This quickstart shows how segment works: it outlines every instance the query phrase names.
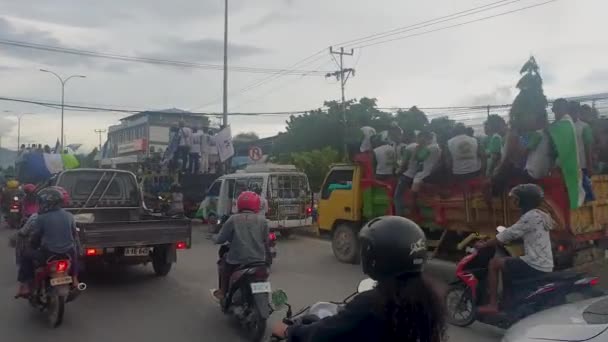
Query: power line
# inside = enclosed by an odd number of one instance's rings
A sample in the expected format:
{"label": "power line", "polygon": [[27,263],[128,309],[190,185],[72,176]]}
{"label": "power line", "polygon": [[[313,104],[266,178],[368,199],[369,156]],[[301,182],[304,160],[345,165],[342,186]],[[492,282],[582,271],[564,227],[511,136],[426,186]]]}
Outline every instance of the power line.
{"label": "power line", "polygon": [[462,26],[495,18],[507,15],[538,7],[552,3],[559,0],[549,0],[544,2],[533,5],[523,7],[493,15],[480,18],[460,23],[422,32],[412,34],[400,37],[384,40],[378,42],[356,46],[353,48],[357,49],[361,49],[400,40],[445,30]]}
{"label": "power line", "polygon": [[[0,39],[0,44],[9,46],[46,51],[50,52],[68,54],[95,58],[99,58],[117,60],[129,62],[135,62],[158,65],[165,65],[177,67],[194,68],[208,70],[212,70],[223,71],[223,65],[208,64],[146,57],[142,57],[114,54],[63,47],[27,42],[10,40],[4,39]],[[277,69],[273,68],[264,68],[235,66],[229,68],[230,71],[248,73],[293,75],[322,76],[326,72],[318,70]]]}
{"label": "power line", "polygon": [[513,3],[523,1],[521,0],[501,0],[488,4],[472,8],[462,11],[420,22],[402,27],[400,27],[386,31],[373,34],[356,39],[350,40],[332,45],[335,46],[340,45],[349,46],[383,38],[390,36],[399,34],[433,25],[471,15],[509,5]]}

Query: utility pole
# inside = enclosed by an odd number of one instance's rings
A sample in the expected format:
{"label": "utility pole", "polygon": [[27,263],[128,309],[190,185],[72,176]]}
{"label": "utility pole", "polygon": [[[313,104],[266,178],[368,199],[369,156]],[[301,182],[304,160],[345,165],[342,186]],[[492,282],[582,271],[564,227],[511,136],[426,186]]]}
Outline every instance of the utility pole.
{"label": "utility pole", "polygon": [[228,0],[225,0],[224,35],[224,56],[223,79],[223,120],[222,124],[225,128],[228,124],[228,75]]}
{"label": "utility pole", "polygon": [[345,52],[342,46],[339,51],[335,51],[332,46],[330,49],[330,55],[339,55],[339,61],[338,66],[340,70],[335,72],[326,74],[326,78],[329,77],[336,77],[336,79],[340,81],[341,91],[341,106],[343,123],[344,139],[344,157],[348,156],[348,149],[346,141],[347,127],[346,109],[345,96],[345,87],[346,83],[350,77],[355,75],[355,70],[352,68],[344,68],[343,56],[353,56],[355,51],[351,48],[350,52]]}
{"label": "utility pole", "polygon": [[106,129],[96,129],[93,131],[99,135],[99,147],[98,152],[100,152],[102,148],[102,134],[106,132]]}

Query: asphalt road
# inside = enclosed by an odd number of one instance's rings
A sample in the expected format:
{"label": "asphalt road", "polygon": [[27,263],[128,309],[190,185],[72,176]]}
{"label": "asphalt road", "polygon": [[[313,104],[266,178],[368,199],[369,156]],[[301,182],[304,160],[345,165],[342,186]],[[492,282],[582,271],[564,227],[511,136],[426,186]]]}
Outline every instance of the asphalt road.
{"label": "asphalt road", "polygon": [[[144,341],[148,342],[231,341],[245,341],[236,328],[211,300],[208,289],[217,286],[216,267],[217,248],[207,240],[201,227],[195,227],[193,249],[179,252],[177,264],[166,278],[155,278],[150,265],[109,270],[96,274],[88,280],[89,289],[76,301],[67,306],[63,325],[54,330],[48,329],[43,317],[24,301],[13,299],[16,286],[15,276],[14,253],[7,243],[9,232],[0,227],[0,340],[17,342],[28,341],[64,342],[76,340],[90,342],[127,342]],[[333,258],[329,242],[295,235],[288,240],[279,240],[278,258],[273,266],[271,281],[274,288],[282,288],[288,293],[290,303],[296,308],[308,305],[321,300],[340,300],[354,291],[359,281],[364,278],[358,266],[340,264]],[[492,327],[476,324],[466,329],[449,327],[449,341],[468,342],[500,341],[501,331]],[[283,313],[275,313],[273,319],[280,319]]]}

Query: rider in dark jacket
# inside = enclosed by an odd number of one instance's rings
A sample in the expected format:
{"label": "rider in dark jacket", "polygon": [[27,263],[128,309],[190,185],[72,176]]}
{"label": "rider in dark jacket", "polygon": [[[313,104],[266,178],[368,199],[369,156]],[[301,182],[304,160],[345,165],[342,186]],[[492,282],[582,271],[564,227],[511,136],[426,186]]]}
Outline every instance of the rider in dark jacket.
{"label": "rider in dark jacket", "polygon": [[427,258],[426,241],[424,233],[414,222],[399,216],[386,216],[371,220],[360,232],[362,266],[364,272],[378,283],[373,290],[361,293],[345,306],[338,314],[307,325],[288,326],[282,323],[277,323],[272,330],[275,336],[286,338],[290,341],[360,341],[364,342],[379,341],[400,341],[439,342],[445,339],[445,318],[442,300],[432,283],[421,274]]}

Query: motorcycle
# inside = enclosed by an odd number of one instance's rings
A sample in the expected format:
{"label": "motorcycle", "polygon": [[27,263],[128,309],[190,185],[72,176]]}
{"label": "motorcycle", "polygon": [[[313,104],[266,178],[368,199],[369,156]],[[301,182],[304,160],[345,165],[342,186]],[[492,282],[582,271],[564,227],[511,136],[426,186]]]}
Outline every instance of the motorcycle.
{"label": "motorcycle", "polygon": [[[596,277],[588,277],[581,273],[564,271],[549,273],[532,279],[516,280],[503,279],[503,290],[499,297],[499,313],[494,315],[481,315],[475,309],[487,303],[488,271],[490,260],[496,256],[503,257],[511,256],[506,246],[497,246],[478,249],[470,247],[465,248],[468,254],[458,263],[456,270],[457,280],[451,283],[445,297],[448,316],[448,321],[453,325],[464,327],[471,325],[475,320],[505,329],[523,318],[537,312],[566,303],[568,295],[577,293],[593,297],[599,295],[599,291],[594,290],[593,286],[597,285],[600,280]],[[473,241],[488,238],[474,232],[459,245],[461,249],[467,244]],[[499,232],[506,228],[498,227]]]}
{"label": "motorcycle", "polygon": [[27,298],[31,306],[46,314],[47,321],[50,327],[55,328],[62,324],[65,308],[65,304],[75,300],[78,295],[87,288],[86,283],[80,283],[72,288],[73,278],[69,274],[71,268],[72,262],[71,258],[67,255],[53,255],[47,259],[44,265],[40,265],[36,270],[34,279],[30,287],[33,290]]}
{"label": "motorcycle", "polygon": [[[246,332],[250,340],[254,342],[260,342],[264,336],[266,329],[266,322],[270,315],[270,301],[271,283],[268,281],[270,273],[269,265],[265,262],[258,262],[246,265],[242,265],[232,273],[228,286],[228,290],[220,304],[222,311],[226,314],[235,317]],[[225,245],[220,246],[220,257],[223,258],[229,247]]]}
{"label": "motorcycle", "polygon": [[18,229],[22,222],[22,206],[21,199],[17,196],[12,196],[10,204],[9,202],[7,217],[6,215],[6,219],[8,226],[12,229]]}
{"label": "motorcycle", "polygon": [[[285,316],[282,321],[287,325],[291,326],[293,325],[310,324],[322,319],[338,314],[349,301],[358,294],[364,292],[374,289],[376,285],[376,281],[369,278],[360,281],[357,291],[348,296],[342,302],[318,302],[302,309],[295,314],[293,314],[291,305],[288,304],[288,299],[286,293],[282,290],[277,290],[272,293],[272,312],[278,311],[285,307],[287,308]],[[271,342],[275,342],[284,340],[284,338],[272,335]]]}

